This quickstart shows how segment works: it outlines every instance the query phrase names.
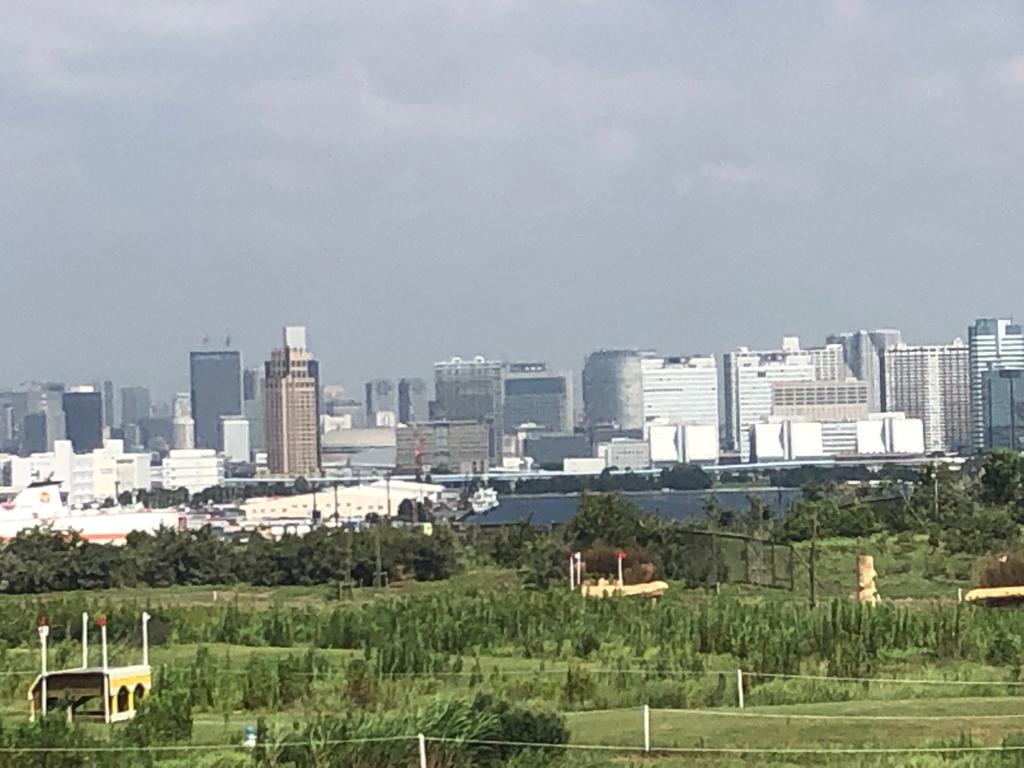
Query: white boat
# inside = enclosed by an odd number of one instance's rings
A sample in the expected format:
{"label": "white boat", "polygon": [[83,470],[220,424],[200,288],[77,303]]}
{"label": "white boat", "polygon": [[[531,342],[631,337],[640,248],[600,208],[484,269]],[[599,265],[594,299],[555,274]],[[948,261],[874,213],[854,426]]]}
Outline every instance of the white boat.
{"label": "white boat", "polygon": [[469,500],[472,511],[477,514],[483,513],[493,509],[499,506],[498,493],[491,487],[481,486],[471,495]]}
{"label": "white boat", "polygon": [[39,528],[56,532],[77,532],[83,540],[106,543],[123,543],[130,532],[154,533],[161,528],[177,529],[179,517],[177,511],[132,510],[121,507],[74,510],[68,509],[61,500],[59,482],[46,480],[32,483],[20,492],[11,502],[0,505],[0,541],[10,540],[23,531]]}

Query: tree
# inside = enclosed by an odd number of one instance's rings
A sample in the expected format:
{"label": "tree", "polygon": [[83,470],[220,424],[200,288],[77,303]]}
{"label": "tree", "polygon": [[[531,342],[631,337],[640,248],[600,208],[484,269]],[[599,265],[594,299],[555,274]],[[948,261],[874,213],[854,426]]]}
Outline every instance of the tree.
{"label": "tree", "polygon": [[984,504],[1008,506],[1017,522],[1024,522],[1024,471],[1022,471],[1022,457],[1014,451],[1003,449],[998,449],[990,452],[984,457],[979,475],[979,497]]}

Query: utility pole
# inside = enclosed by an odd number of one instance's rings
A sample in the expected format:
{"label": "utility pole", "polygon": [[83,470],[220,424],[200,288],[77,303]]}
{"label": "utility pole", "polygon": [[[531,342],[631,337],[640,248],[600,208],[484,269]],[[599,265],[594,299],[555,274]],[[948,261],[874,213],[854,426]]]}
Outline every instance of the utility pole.
{"label": "utility pole", "polygon": [[374,579],[374,586],[379,588],[383,586],[383,579],[382,560],[381,545],[380,522],[376,525],[375,535],[376,565]]}
{"label": "utility pole", "polygon": [[817,605],[816,582],[816,542],[818,534],[818,520],[817,509],[814,510],[812,522],[812,533],[809,563],[810,599],[810,605],[813,609]]}

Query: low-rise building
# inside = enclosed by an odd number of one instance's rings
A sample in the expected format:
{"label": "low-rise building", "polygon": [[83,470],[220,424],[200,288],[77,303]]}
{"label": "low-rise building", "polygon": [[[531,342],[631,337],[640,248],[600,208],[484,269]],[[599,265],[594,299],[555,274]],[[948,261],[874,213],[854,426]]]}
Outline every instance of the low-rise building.
{"label": "low-rise building", "polygon": [[397,470],[401,472],[430,471],[469,473],[484,473],[490,465],[491,446],[490,448],[491,428],[488,424],[475,421],[434,421],[400,426],[396,429],[396,456]]}
{"label": "low-rise building", "polygon": [[11,485],[21,489],[32,482],[51,478],[61,483],[61,492],[67,496],[69,506],[79,506],[103,502],[109,499],[116,499],[121,492],[147,490],[151,487],[150,466],[150,455],[146,453],[125,453],[122,440],[106,440],[102,447],[87,453],[74,454],[71,441],[60,440],[55,442],[53,451],[34,454],[27,457],[12,457],[11,462]]}
{"label": "low-rise building", "polygon": [[185,488],[191,493],[198,493],[210,487],[220,485],[225,478],[224,459],[211,449],[192,449],[190,450],[173,450],[165,457],[161,466],[154,467],[153,480],[165,489]]}

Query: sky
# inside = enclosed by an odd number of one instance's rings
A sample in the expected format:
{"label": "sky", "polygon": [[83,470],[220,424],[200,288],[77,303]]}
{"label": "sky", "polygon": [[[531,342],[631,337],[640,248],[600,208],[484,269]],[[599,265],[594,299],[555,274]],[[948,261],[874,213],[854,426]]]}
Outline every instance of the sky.
{"label": "sky", "polygon": [[326,380],[356,390],[366,378],[429,375],[431,363],[454,355],[547,360],[554,368],[579,368],[590,349],[640,345],[679,355],[775,344],[784,333],[819,343],[828,333],[865,327],[899,327],[911,342],[936,343],[964,335],[972,317],[1019,315],[1024,187],[1024,9],[1015,2],[781,2],[610,0],[208,0],[37,0],[9,8],[0,27],[0,278],[4,324],[0,386],[36,378],[149,385],[163,398],[187,386],[187,351],[230,339],[256,365],[279,343],[282,325],[304,325]]}

